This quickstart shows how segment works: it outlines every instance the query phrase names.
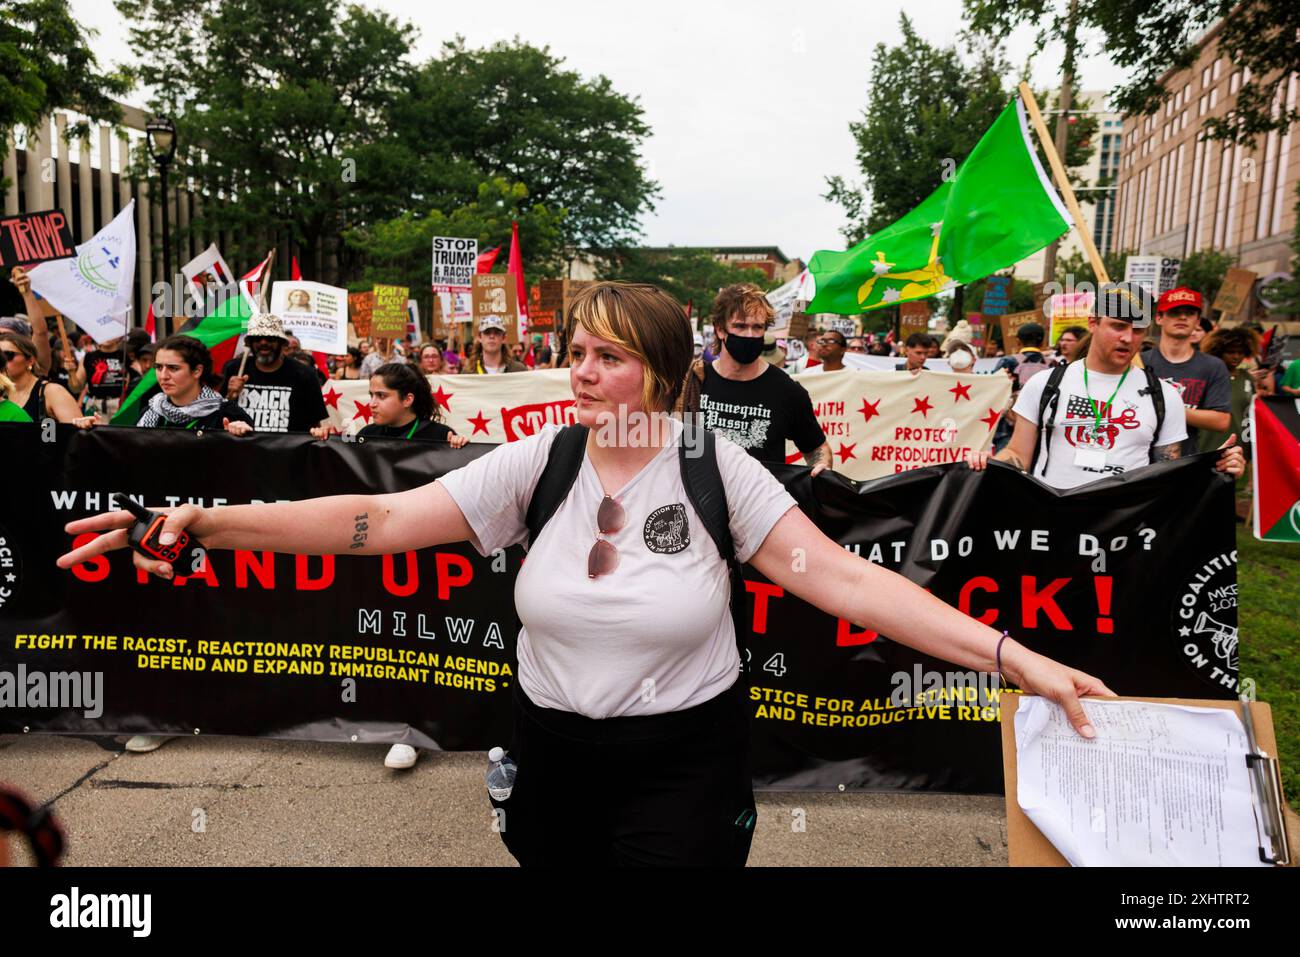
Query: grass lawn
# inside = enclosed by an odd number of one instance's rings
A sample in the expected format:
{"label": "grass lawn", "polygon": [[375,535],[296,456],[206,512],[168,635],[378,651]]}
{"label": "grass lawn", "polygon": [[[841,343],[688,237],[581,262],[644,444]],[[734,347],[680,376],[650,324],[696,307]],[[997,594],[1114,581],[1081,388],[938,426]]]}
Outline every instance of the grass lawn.
{"label": "grass lawn", "polygon": [[1246,526],[1239,526],[1237,539],[1239,563],[1239,671],[1242,679],[1254,678],[1257,697],[1271,706],[1283,771],[1283,787],[1291,808],[1300,813],[1300,649],[1297,645],[1297,623],[1300,619],[1300,545],[1257,542]]}

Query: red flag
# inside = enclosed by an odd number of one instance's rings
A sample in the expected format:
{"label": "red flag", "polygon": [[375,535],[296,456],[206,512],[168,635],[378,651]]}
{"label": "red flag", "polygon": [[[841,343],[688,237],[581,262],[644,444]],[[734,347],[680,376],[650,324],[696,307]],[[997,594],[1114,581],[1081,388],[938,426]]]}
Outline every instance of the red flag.
{"label": "red flag", "polygon": [[523,270],[517,223],[512,221],[512,238],[507,270],[507,274],[515,277],[519,316],[523,321],[524,328],[526,328],[528,315],[527,310],[528,297],[524,274]]}
{"label": "red flag", "polygon": [[489,273],[493,267],[499,253],[499,246],[479,253],[476,262],[476,273]]}
{"label": "red flag", "polygon": [[302,276],[296,256],[292,256],[291,259],[291,281],[302,281]]}
{"label": "red flag", "polygon": [[148,335],[151,342],[156,342],[156,324],[152,301],[150,304],[144,326],[144,328]]}

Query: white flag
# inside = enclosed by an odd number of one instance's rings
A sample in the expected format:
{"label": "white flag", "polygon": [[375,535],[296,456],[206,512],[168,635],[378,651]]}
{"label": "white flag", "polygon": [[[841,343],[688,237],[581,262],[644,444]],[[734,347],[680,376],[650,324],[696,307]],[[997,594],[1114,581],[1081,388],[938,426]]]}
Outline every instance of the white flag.
{"label": "white flag", "polygon": [[29,272],[33,290],[50,302],[52,306],[91,335],[98,344],[122,336],[126,331],[126,313],[131,308],[136,258],[136,242],[134,224],[134,200],[131,200],[112,221],[87,242],[77,246],[75,258],[46,262],[33,267]]}

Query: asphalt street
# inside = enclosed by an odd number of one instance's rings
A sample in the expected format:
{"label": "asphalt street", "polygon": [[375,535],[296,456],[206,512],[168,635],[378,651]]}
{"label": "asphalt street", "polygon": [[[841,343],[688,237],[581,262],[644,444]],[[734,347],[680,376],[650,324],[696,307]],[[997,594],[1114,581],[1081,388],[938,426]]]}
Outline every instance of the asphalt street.
{"label": "asphalt street", "polygon": [[[244,738],[177,738],[147,755],[124,752],[120,739],[35,735],[0,736],[0,781],[39,801],[51,801],[68,838],[68,866],[383,865],[514,866],[495,831],[483,782],[486,758],[480,753],[426,752],[411,771],[392,771],[382,766],[386,746],[311,743]],[[1003,797],[936,794],[761,792],[750,866],[1003,866],[1008,862]],[[24,863],[26,850],[14,849],[14,863]]]}

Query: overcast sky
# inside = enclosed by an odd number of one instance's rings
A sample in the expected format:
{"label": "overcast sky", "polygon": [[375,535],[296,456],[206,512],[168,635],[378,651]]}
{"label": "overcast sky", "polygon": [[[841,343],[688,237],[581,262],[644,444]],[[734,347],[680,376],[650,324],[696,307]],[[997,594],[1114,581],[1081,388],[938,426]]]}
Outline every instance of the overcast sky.
{"label": "overcast sky", "polygon": [[[787,256],[808,259],[817,248],[843,248],[840,209],[821,198],[827,175],[856,176],[854,143],[847,126],[865,107],[871,55],[876,44],[899,42],[899,12],[905,8],[920,35],[932,44],[961,46],[961,0],[923,0],[905,5],[891,0],[813,0],[802,4],[773,0],[738,2],[666,0],[634,5],[582,0],[496,0],[491,5],[403,0],[366,1],[416,25],[421,33],[414,54],[419,60],[435,54],[442,41],[462,33],[472,47],[517,35],[536,45],[547,45],[583,76],[605,74],[622,94],[638,97],[653,133],[643,148],[647,169],[664,191],[655,211],[643,218],[644,242],[653,245],[778,245]],[[95,47],[103,63],[128,59],[126,28],[107,0],[71,0],[80,21],[100,31]],[[1105,57],[1085,58],[1080,72],[1084,89],[1107,89],[1124,75]],[[1060,48],[1049,47],[1034,63],[1034,83],[1041,88],[1059,82]],[[1032,47],[1029,30],[1022,30],[1005,43],[1011,63],[1022,64]],[[127,99],[143,106],[140,94]]]}

